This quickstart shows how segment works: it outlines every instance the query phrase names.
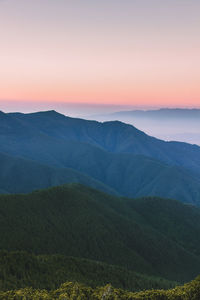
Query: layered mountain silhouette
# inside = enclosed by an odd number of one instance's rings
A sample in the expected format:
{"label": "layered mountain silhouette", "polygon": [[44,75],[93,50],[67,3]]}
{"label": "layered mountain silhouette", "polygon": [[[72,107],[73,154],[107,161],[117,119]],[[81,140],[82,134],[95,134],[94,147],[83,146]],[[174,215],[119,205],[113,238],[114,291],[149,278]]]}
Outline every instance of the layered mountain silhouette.
{"label": "layered mountain silhouette", "polygon": [[[54,111],[48,111],[29,114],[15,113],[0,113],[0,155],[2,167],[0,171],[0,192],[14,193],[19,192],[26,192],[36,189],[71,182],[79,182],[110,193],[131,197],[146,196],[150,195],[176,199],[185,202],[200,205],[200,147],[181,142],[166,142],[147,135],[131,125],[116,121],[102,123],[67,117]],[[8,183],[11,178],[13,183],[9,185]]]}
{"label": "layered mountain silhouette", "polygon": [[151,118],[155,120],[159,118],[162,120],[165,119],[176,119],[174,120],[181,119],[193,119],[191,120],[197,119],[199,122],[200,114],[200,109],[196,109],[172,108],[160,108],[162,109],[146,110],[130,110],[120,111],[108,114],[96,115],[96,116],[102,117],[102,118],[107,116],[108,118],[112,119],[113,117],[116,118],[125,117],[123,116],[132,117],[137,117],[141,118],[145,117],[150,119]]}

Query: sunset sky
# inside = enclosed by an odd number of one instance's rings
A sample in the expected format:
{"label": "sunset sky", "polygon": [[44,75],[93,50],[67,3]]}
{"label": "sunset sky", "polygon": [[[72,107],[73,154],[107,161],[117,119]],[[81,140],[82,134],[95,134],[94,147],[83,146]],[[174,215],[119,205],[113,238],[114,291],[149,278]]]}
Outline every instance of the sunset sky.
{"label": "sunset sky", "polygon": [[0,0],[0,102],[9,105],[10,101],[17,101],[35,104],[46,103],[76,103],[107,104],[141,106],[188,106],[195,107],[200,106],[200,0],[50,0]]}

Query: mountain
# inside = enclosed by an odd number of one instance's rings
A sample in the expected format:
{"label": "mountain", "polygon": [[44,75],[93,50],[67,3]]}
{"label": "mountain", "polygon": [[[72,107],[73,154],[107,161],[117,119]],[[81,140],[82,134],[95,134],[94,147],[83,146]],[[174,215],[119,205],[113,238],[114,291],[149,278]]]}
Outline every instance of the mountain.
{"label": "mountain", "polygon": [[178,109],[161,108],[163,109],[151,110],[137,110],[121,111],[113,113],[108,114],[89,116],[85,118],[101,121],[119,120],[120,121],[131,124],[143,130],[149,134],[165,140],[173,140],[191,143],[200,145],[200,134],[199,130],[200,122],[200,109],[184,109],[176,108]]}
{"label": "mountain", "polygon": [[30,160],[12,156],[0,153],[0,163],[1,167],[0,174],[0,193],[27,193],[37,189],[46,188],[52,186],[60,185],[66,183],[76,182],[84,184],[104,191],[108,193],[118,194],[116,192],[102,183],[86,175],[72,169],[68,168],[60,168],[52,167]]}
{"label": "mountain", "polygon": [[[143,155],[157,159],[170,164],[177,165],[192,169],[200,173],[200,146],[192,145],[186,143],[174,142],[166,142],[147,135],[133,126],[117,121],[106,122],[102,123],[94,121],[90,121],[66,117],[54,111],[29,114],[12,113],[7,115],[11,120],[8,133],[4,129],[4,136],[8,134],[16,143],[17,150],[23,152],[16,140],[16,136],[20,142],[20,135],[22,135],[21,140],[25,147],[27,147],[27,138],[31,144],[34,141],[45,145],[45,143],[50,145],[55,142],[54,149],[59,146],[56,144],[60,143],[60,149],[64,145],[66,141],[75,141],[89,144],[113,153],[129,153]],[[22,134],[22,127],[19,132],[20,134],[16,134],[16,129],[12,127],[13,119],[21,125],[25,126]],[[33,132],[33,136],[32,138],[31,132]],[[43,148],[39,143],[39,145],[43,150]]]}
{"label": "mountain", "polygon": [[200,116],[200,109],[194,109],[174,108],[160,108],[162,109],[148,110],[129,110],[116,112],[105,115],[100,115],[98,116],[104,118],[102,117],[108,116],[109,118],[116,117],[130,116],[131,117],[146,117],[155,119],[157,118],[164,119],[162,118],[171,119],[181,119],[185,118],[186,119],[190,119],[194,120],[195,119],[199,120]]}
{"label": "mountain", "polygon": [[[166,197],[177,199],[183,202],[188,202],[199,206],[200,192],[200,181],[184,169],[180,167],[174,167],[143,156],[135,156],[127,154],[112,154],[97,148],[83,145],[81,148],[79,143],[76,148],[72,142],[65,152],[66,158],[63,162],[63,168],[50,166],[39,163],[35,161],[7,155],[0,153],[0,162],[1,166],[0,175],[0,187],[3,193],[26,193],[38,189],[73,182],[78,182],[93,187],[111,194],[119,194],[130,197],[132,196],[139,197],[148,195]],[[85,157],[81,160],[77,158]]]}
{"label": "mountain", "polygon": [[[128,197],[145,196],[149,195],[173,198],[178,200],[196,205],[200,205],[200,181],[198,177],[193,175],[187,170],[181,167],[173,166],[148,157],[129,154],[112,154],[93,147],[82,145],[82,147],[76,147],[71,144],[66,151],[67,154],[63,164],[85,173],[109,186],[120,194]],[[78,157],[85,157],[79,161]]]}
{"label": "mountain", "polygon": [[[68,185],[35,192],[30,194],[12,195],[0,195],[0,220],[1,226],[0,231],[1,249],[12,251],[27,251],[31,253],[48,255],[59,254],[90,259],[120,266],[143,274],[160,277],[170,280],[180,282],[194,278],[199,273],[200,265],[200,241],[196,238],[200,233],[200,209],[192,206],[182,204],[174,200],[151,198],[144,200],[130,199],[114,197],[84,186],[75,184]],[[168,225],[167,229],[163,229]]]}
{"label": "mountain", "polygon": [[53,111],[28,114],[14,113],[8,114],[0,113],[0,160],[1,164],[0,177],[0,193],[23,193],[38,189],[70,182],[78,182],[104,191],[111,194],[118,194],[130,197],[138,197],[151,195],[177,199],[183,202],[200,205],[200,147],[184,143],[172,142],[165,142],[149,136],[132,126],[119,122],[107,122],[103,123],[78,119],[70,118]]}

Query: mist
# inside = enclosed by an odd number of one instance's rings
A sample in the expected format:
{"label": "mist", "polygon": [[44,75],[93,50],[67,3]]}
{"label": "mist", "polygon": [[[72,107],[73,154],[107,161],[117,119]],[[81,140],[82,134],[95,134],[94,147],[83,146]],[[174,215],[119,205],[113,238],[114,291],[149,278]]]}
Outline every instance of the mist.
{"label": "mist", "polygon": [[144,111],[140,110],[119,112],[111,114],[97,115],[89,116],[88,119],[94,119],[100,121],[105,121],[118,120],[130,124],[143,131],[149,135],[168,141],[179,141],[194,144],[200,145],[200,109],[160,109],[158,110],[150,110]]}

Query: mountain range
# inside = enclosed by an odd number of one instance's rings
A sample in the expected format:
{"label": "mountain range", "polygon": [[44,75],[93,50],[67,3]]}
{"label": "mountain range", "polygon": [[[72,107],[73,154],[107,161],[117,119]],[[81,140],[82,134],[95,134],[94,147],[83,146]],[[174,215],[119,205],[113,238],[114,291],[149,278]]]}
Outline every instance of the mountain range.
{"label": "mountain range", "polygon": [[161,108],[163,109],[145,110],[134,110],[120,111],[112,113],[105,113],[100,115],[86,116],[87,119],[92,119],[100,121],[104,121],[117,120],[127,123],[131,124],[143,130],[149,134],[165,140],[173,140],[186,142],[200,145],[200,134],[199,130],[200,124],[200,109],[194,109],[172,108]]}
{"label": "mountain range", "polygon": [[[29,114],[0,112],[0,235],[0,299],[20,298],[37,299],[75,298],[80,299],[105,299],[113,297],[117,299],[172,299],[183,299],[199,299],[199,278],[181,287],[174,287],[199,275],[200,265],[200,242],[198,238],[200,234],[200,203],[200,146],[177,142],[167,142],[150,136],[131,125],[119,121],[99,122],[67,117],[54,111],[46,111]],[[127,289],[133,292],[126,292],[121,289]],[[142,292],[145,288],[151,290]]]}
{"label": "mountain range", "polygon": [[15,113],[0,113],[0,159],[1,163],[0,178],[0,193],[25,193],[37,189],[73,182],[81,183],[93,187],[111,194],[131,197],[152,196],[157,196],[176,199],[186,203],[200,205],[200,146],[177,142],[166,142],[147,135],[133,126],[118,121],[104,122],[91,121],[67,117],[54,111],[48,111],[29,114]]}

